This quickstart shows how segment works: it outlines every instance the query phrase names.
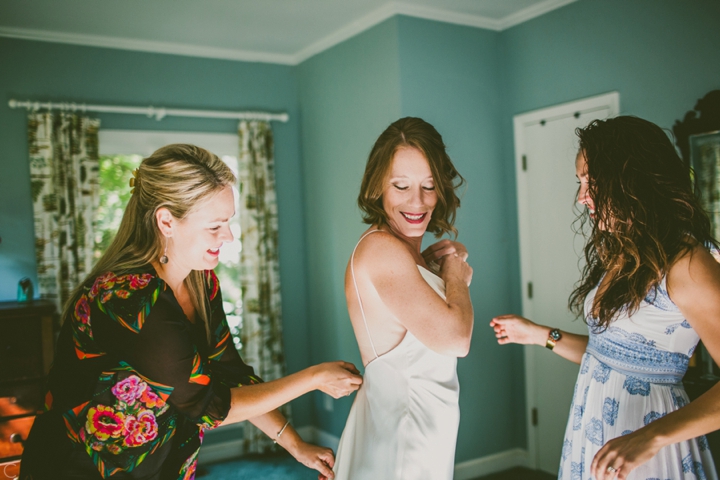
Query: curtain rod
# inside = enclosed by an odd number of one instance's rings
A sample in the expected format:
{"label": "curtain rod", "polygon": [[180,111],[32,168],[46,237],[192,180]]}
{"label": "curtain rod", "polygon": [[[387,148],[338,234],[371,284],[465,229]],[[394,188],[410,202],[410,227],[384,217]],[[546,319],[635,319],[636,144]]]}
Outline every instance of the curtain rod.
{"label": "curtain rod", "polygon": [[24,108],[28,110],[37,110],[44,109],[51,110],[112,113],[131,114],[141,114],[159,121],[168,116],[175,116],[230,119],[247,120],[278,121],[285,123],[289,118],[287,113],[248,112],[238,112],[203,110],[176,109],[150,106],[146,107],[137,107],[94,105],[71,103],[62,103],[22,101],[12,99],[7,103],[11,109]]}

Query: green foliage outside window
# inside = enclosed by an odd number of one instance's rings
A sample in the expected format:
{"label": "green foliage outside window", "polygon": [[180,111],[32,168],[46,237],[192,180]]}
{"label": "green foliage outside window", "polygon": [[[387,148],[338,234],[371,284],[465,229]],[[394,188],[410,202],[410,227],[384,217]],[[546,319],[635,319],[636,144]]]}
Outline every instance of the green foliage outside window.
{"label": "green foliage outside window", "polygon": [[100,197],[96,216],[94,257],[98,259],[109,246],[117,232],[126,206],[130,198],[131,190],[129,183],[133,170],[138,167],[142,159],[141,155],[115,155],[111,156],[101,156],[99,161],[100,165],[99,177],[100,187]]}

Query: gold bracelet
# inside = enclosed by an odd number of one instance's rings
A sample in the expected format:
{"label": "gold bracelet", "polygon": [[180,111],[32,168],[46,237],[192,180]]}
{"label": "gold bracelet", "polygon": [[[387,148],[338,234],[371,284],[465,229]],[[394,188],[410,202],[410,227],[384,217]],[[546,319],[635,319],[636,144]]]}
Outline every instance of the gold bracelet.
{"label": "gold bracelet", "polygon": [[280,437],[286,428],[289,424],[290,421],[288,419],[282,428],[277,434],[275,440],[274,438],[274,443],[277,444]]}

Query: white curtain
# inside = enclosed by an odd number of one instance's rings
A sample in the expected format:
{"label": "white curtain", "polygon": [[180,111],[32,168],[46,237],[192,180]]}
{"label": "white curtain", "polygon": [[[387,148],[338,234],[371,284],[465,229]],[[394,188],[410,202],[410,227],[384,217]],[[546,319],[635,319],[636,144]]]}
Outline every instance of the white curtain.
{"label": "white curtain", "polygon": [[[267,122],[253,121],[242,121],[239,126],[240,155],[239,166],[240,213],[242,248],[240,263],[240,280],[243,300],[242,353],[245,362],[254,367],[257,374],[267,381],[279,378],[285,374],[285,362],[282,335],[281,301],[278,256],[278,227],[275,185],[272,130]],[[245,429],[245,453],[262,453],[274,450],[273,440],[248,423]],[[286,407],[282,410],[288,417],[290,408]]]}
{"label": "white curtain", "polygon": [[98,203],[98,140],[99,120],[68,113],[48,112],[29,114],[28,123],[29,158],[33,206],[38,280],[40,296],[56,302],[59,312],[72,291],[89,271],[93,263],[93,216]]}

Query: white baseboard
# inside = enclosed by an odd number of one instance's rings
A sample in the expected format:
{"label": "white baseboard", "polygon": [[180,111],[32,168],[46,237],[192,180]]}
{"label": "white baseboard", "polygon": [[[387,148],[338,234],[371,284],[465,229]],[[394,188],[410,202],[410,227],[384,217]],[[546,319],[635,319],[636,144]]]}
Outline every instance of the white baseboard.
{"label": "white baseboard", "polygon": [[454,480],[468,480],[487,475],[499,472],[516,467],[529,467],[529,458],[527,450],[521,449],[513,449],[486,456],[458,463],[455,466]]}
{"label": "white baseboard", "polygon": [[[470,480],[482,476],[488,475],[517,467],[528,467],[530,463],[527,449],[518,449],[509,450],[486,456],[458,463],[455,465],[454,474],[454,480]],[[339,442],[339,438],[329,433],[312,426],[298,428],[298,432],[304,440],[310,442],[330,448],[336,452]]]}
{"label": "white baseboard", "polygon": [[[243,424],[238,424],[222,427],[226,431],[229,429],[237,429],[237,434],[236,439],[225,441],[221,443],[216,443],[204,444],[200,451],[198,463],[202,465],[228,460],[237,459],[240,455],[244,439],[243,434]],[[297,428],[298,433],[305,441],[330,448],[336,452],[339,442],[339,438],[331,434],[321,430],[313,426],[305,426]],[[206,434],[211,434],[212,431]]]}
{"label": "white baseboard", "polygon": [[339,444],[339,438],[329,433],[312,426],[305,426],[297,429],[298,433],[305,441],[329,448],[336,452]]}
{"label": "white baseboard", "polygon": [[[494,454],[458,463],[455,465],[454,480],[470,480],[478,477],[492,474],[516,467],[529,467],[529,456],[527,450],[521,449],[512,449]],[[199,461],[200,465],[238,458],[243,441],[241,428],[238,424],[238,439],[215,444],[205,445],[200,449]],[[305,441],[330,448],[336,452],[339,442],[338,437],[313,426],[304,426],[297,429],[298,433]]]}
{"label": "white baseboard", "polygon": [[[233,459],[237,459],[241,452],[244,439],[244,422],[221,427],[224,433],[230,430],[236,430],[235,439],[222,442],[223,443],[213,443],[207,442],[201,447],[198,459],[198,464],[203,465]],[[206,437],[213,436],[213,430],[206,432]]]}
{"label": "white baseboard", "polygon": [[198,464],[203,465],[223,461],[236,459],[239,457],[242,450],[243,440],[238,440],[229,441],[219,444],[202,446],[198,459]]}

